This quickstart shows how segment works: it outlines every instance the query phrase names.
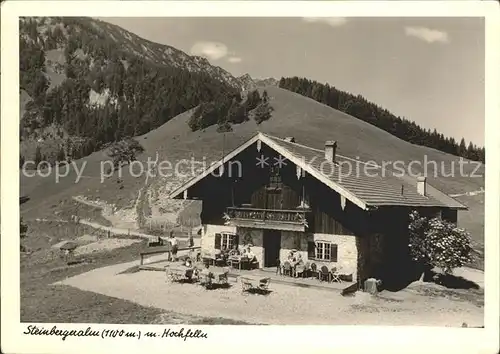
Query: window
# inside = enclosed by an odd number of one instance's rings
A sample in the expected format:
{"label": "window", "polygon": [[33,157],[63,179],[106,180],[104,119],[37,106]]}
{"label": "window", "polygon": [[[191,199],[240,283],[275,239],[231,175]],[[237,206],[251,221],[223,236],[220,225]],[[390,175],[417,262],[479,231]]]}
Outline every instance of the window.
{"label": "window", "polygon": [[238,237],[236,234],[228,233],[216,233],[215,236],[215,249],[232,249],[233,245],[238,244]]}
{"label": "window", "polygon": [[327,241],[319,241],[313,242],[309,241],[308,244],[308,258],[310,259],[326,261],[331,262],[337,262],[338,246]]}

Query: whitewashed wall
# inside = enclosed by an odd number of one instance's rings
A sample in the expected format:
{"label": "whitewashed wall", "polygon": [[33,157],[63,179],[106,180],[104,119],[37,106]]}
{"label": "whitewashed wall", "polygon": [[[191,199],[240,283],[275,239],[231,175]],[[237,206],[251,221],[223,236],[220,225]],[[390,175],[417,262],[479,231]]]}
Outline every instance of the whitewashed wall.
{"label": "whitewashed wall", "polygon": [[280,260],[283,262],[288,259],[289,254],[292,249],[297,249],[301,255],[304,262],[307,261],[307,244],[308,240],[306,235],[302,232],[286,231],[281,231],[281,239]]}
{"label": "whitewashed wall", "polygon": [[341,268],[341,273],[349,274],[353,273],[353,279],[356,279],[357,273],[357,264],[358,252],[356,244],[356,236],[350,235],[343,235],[323,234],[317,233],[309,236],[309,239],[315,242],[323,240],[337,245],[338,254],[337,255],[337,262],[332,262],[314,261],[319,266],[326,265],[330,269],[333,267]]}
{"label": "whitewashed wall", "polygon": [[213,254],[215,251],[215,233],[229,232],[236,233],[236,226],[221,225],[217,225],[207,224],[202,229],[201,246],[202,254],[205,253]]}
{"label": "whitewashed wall", "polygon": [[237,233],[239,236],[239,247],[242,247],[244,241],[248,241],[254,246],[250,248],[255,255],[261,269],[264,265],[264,259],[263,236],[263,230],[257,229],[243,228],[237,227]]}
{"label": "whitewashed wall", "polygon": [[[335,266],[342,269],[342,273],[348,274],[353,273],[353,279],[356,279],[357,273],[357,264],[358,252],[356,244],[356,236],[348,235],[343,235],[323,234],[319,233],[313,234],[305,234],[300,232],[288,231],[282,231],[281,236],[281,240],[280,259],[283,261],[287,259],[289,254],[292,249],[297,249],[301,253],[302,259],[306,262],[308,261],[307,246],[308,241],[328,241],[338,246],[337,262],[328,262],[312,260],[319,267],[325,265],[330,269]],[[246,242],[251,242],[253,246],[251,251],[255,254],[261,269],[264,265],[263,230],[237,227],[224,225],[214,225],[208,224],[203,228],[201,242],[202,253],[208,253],[213,254],[215,250],[215,234],[225,232],[237,233],[239,236],[239,249]]]}

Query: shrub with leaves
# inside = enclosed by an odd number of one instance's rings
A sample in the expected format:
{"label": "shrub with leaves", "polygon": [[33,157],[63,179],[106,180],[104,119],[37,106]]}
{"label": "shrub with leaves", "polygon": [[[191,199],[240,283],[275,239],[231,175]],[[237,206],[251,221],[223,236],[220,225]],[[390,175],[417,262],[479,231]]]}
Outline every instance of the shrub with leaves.
{"label": "shrub with leaves", "polygon": [[135,140],[131,138],[128,138],[113,144],[109,147],[108,156],[113,159],[113,164],[115,168],[120,168],[124,164],[129,163],[136,160],[136,155],[143,152],[144,148]]}
{"label": "shrub with leaves", "polygon": [[254,114],[254,118],[257,124],[259,124],[271,118],[273,110],[274,110],[272,106],[270,106],[268,102],[261,102],[256,108],[253,112]]}
{"label": "shrub with leaves", "polygon": [[413,211],[410,215],[409,233],[410,237],[409,247],[412,259],[428,268],[437,267],[441,268],[446,274],[452,273],[453,269],[464,265],[472,260],[472,250],[470,236],[464,229],[459,228],[453,223],[437,218],[428,218],[420,215],[417,211]]}

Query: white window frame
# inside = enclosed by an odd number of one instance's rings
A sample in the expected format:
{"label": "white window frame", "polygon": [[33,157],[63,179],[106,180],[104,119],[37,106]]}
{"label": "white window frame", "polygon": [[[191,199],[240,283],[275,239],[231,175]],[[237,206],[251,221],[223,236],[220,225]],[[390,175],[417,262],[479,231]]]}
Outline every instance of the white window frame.
{"label": "white window frame", "polygon": [[[315,242],[315,260],[323,261],[327,261],[329,262],[331,261],[331,257],[332,247],[333,243],[329,241],[319,240]],[[326,257],[327,252],[326,251],[328,247],[328,257]]]}
{"label": "white window frame", "polygon": [[236,235],[235,233],[225,232],[221,232],[221,249],[225,249],[224,248],[225,245],[227,250],[231,250],[232,249],[234,245],[233,244],[235,237],[236,239]]}

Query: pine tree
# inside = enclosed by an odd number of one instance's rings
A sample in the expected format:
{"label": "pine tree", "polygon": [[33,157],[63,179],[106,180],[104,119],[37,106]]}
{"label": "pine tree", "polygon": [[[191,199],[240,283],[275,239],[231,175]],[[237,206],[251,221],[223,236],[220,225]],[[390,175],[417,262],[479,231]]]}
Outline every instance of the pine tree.
{"label": "pine tree", "polygon": [[38,167],[38,166],[42,160],[41,148],[38,145],[36,148],[34,160],[36,166]]}
{"label": "pine tree", "polygon": [[65,161],[66,159],[66,155],[64,150],[62,146],[61,146],[58,152],[57,157],[57,161],[60,162]]}
{"label": "pine tree", "polygon": [[262,96],[262,102],[267,103],[269,102],[269,98],[267,90],[264,90]]}
{"label": "pine tree", "polygon": [[467,152],[467,148],[464,137],[462,138],[458,147],[457,155],[462,157],[466,157]]}
{"label": "pine tree", "polygon": [[335,87],[302,78],[294,77],[286,78],[282,77],[279,82],[279,87],[308,97],[351,115],[354,117],[369,123],[382,129],[410,143],[436,148],[442,151],[459,156],[467,157],[471,159],[482,161],[484,158],[484,150],[476,146],[468,147],[464,141],[459,144],[452,138],[448,138],[443,135],[429,129],[422,128],[410,120],[396,116],[384,109],[370,102],[361,95],[354,95],[348,92],[337,90]]}

